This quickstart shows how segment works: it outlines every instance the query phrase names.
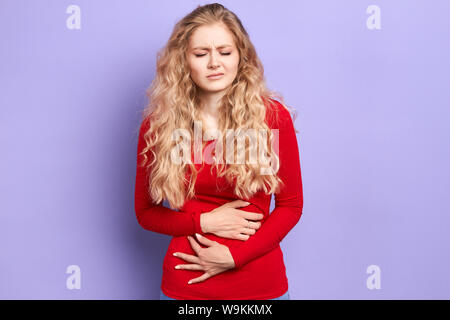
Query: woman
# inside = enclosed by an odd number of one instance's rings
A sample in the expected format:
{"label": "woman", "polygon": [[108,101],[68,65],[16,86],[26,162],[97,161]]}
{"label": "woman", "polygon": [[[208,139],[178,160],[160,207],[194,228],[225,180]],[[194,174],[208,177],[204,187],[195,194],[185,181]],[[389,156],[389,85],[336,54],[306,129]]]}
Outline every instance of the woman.
{"label": "woman", "polygon": [[[288,282],[282,253],[279,243],[301,218],[303,205],[302,186],[298,146],[292,119],[286,106],[271,97],[276,96],[265,87],[263,67],[245,29],[236,15],[219,4],[200,6],[177,23],[167,45],[158,55],[156,76],[147,93],[150,101],[145,110],[139,133],[135,199],[135,209],[138,222],[144,229],[173,236],[163,263],[161,299],[203,299],[230,300],[289,299]],[[228,138],[241,135],[246,130],[261,133],[256,141],[252,135],[234,148],[234,141]],[[275,194],[275,209],[269,214],[271,194]],[[249,159],[256,149],[261,157],[256,162]],[[171,208],[162,206],[162,200],[167,200]]]}

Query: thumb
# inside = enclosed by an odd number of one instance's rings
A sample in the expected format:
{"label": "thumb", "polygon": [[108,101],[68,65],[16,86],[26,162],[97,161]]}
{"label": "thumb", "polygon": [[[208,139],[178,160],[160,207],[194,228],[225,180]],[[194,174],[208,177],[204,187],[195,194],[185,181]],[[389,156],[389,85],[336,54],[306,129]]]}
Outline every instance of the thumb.
{"label": "thumb", "polygon": [[196,236],[199,242],[207,246],[212,246],[216,244],[216,242],[209,239],[197,233],[195,233]]}

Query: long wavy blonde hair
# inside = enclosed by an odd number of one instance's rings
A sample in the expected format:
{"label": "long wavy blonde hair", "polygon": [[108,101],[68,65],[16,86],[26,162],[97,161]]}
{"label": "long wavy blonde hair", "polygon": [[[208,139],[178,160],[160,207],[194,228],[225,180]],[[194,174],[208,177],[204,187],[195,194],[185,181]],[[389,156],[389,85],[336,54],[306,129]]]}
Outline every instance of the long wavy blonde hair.
{"label": "long wavy blonde hair", "polygon": [[[177,22],[167,43],[157,54],[156,75],[146,92],[149,102],[143,111],[143,120],[149,120],[151,125],[144,135],[146,146],[140,154],[144,156],[143,167],[147,162],[149,195],[153,202],[160,203],[166,199],[172,208],[180,209],[186,200],[195,197],[194,187],[198,172],[194,164],[184,162],[178,165],[171,160],[171,153],[177,142],[172,140],[172,135],[175,129],[185,129],[193,137],[194,121],[200,121],[198,88],[191,78],[186,56],[190,37],[199,26],[221,23],[231,31],[240,55],[237,76],[220,102],[219,111],[218,128],[224,138],[226,129],[231,129],[235,131],[251,129],[257,130],[264,129],[268,134],[269,141],[265,154],[279,162],[278,156],[272,148],[273,134],[265,121],[267,108],[271,98],[276,98],[285,108],[290,109],[284,102],[282,95],[266,88],[263,66],[250,39],[239,18],[232,12],[220,4],[215,3],[198,7],[186,16]],[[260,175],[261,164],[220,164],[216,162],[217,176],[225,178],[231,185],[235,185],[234,192],[237,197],[247,199],[261,189],[267,194],[277,193],[284,182],[275,174]],[[246,154],[255,147],[246,142],[245,147]],[[150,149],[152,161],[148,161],[146,154]],[[190,180],[185,179],[188,168]],[[236,148],[234,153],[242,151]]]}

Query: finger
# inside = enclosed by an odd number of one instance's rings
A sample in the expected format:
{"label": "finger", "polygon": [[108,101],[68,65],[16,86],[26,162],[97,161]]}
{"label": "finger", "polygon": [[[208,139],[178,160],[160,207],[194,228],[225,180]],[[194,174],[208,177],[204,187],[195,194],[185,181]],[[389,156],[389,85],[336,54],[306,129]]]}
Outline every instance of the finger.
{"label": "finger", "polygon": [[200,250],[201,248],[202,250],[202,248],[193,237],[189,236],[187,237],[191,245],[191,246],[196,253],[198,254]]}
{"label": "finger", "polygon": [[245,241],[249,239],[250,237],[249,235],[241,234],[241,233],[237,235],[237,239],[240,240]]}
{"label": "finger", "polygon": [[237,209],[239,211],[239,215],[244,218],[248,220],[260,220],[264,218],[264,215],[260,213],[249,212]]}
{"label": "finger", "polygon": [[197,278],[193,279],[188,282],[188,284],[192,284],[196,283],[201,282],[209,278],[211,276],[207,273],[204,273],[203,275]]}
{"label": "finger", "polygon": [[199,242],[207,246],[212,246],[216,244],[217,242],[210,240],[207,238],[197,233],[196,234],[197,238]]}
{"label": "finger", "polygon": [[261,223],[259,222],[253,222],[249,221],[248,223],[248,227],[247,228],[255,229],[259,229],[261,225]]}
{"label": "finger", "polygon": [[235,208],[242,207],[250,205],[250,202],[249,202],[242,200],[236,200],[225,204],[224,206],[227,207]]}
{"label": "finger", "polygon": [[252,235],[256,233],[256,230],[255,229],[247,228],[243,228],[241,231],[242,234]]}
{"label": "finger", "polygon": [[196,256],[191,255],[183,253],[177,252],[173,255],[184,260],[188,262],[195,263],[201,264],[200,263],[200,259]]}
{"label": "finger", "polygon": [[204,270],[202,265],[197,264],[182,264],[175,266],[175,269],[179,269],[192,270]]}

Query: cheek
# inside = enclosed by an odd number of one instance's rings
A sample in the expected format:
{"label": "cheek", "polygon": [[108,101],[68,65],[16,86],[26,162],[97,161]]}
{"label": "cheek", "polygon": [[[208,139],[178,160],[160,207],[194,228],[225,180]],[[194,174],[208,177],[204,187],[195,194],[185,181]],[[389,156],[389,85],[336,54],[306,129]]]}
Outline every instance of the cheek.
{"label": "cheek", "polygon": [[226,66],[228,73],[232,74],[236,74],[238,70],[238,61],[233,61],[231,62]]}
{"label": "cheek", "polygon": [[191,63],[190,66],[190,72],[192,77],[197,78],[201,77],[203,73],[202,68],[202,66],[198,63]]}
{"label": "cheek", "polygon": [[237,58],[229,62],[229,70],[232,70],[233,72],[237,72],[239,64],[239,57],[237,57]]}
{"label": "cheek", "polygon": [[197,75],[199,71],[199,67],[195,61],[189,61],[189,71],[190,71],[192,76],[196,76]]}

